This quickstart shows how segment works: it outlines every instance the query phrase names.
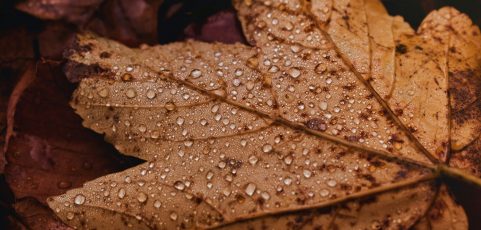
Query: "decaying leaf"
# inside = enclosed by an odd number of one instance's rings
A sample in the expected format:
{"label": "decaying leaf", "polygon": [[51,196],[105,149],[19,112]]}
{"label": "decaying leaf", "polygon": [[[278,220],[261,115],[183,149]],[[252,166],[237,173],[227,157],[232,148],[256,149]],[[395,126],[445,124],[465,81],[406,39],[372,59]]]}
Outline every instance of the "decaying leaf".
{"label": "decaying leaf", "polygon": [[[91,229],[107,225],[114,229],[129,227],[136,229],[212,228],[245,229],[279,228],[306,229],[386,228],[401,229],[437,225],[468,228],[464,211],[454,202],[444,186],[435,182],[441,173],[480,184],[479,179],[454,168],[447,167],[452,153],[469,149],[479,134],[479,106],[463,97],[459,89],[479,96],[479,89],[470,84],[479,81],[479,29],[465,16],[450,7],[429,14],[417,32],[399,17],[390,17],[377,0],[309,1],[296,0],[256,1],[234,1],[247,39],[252,46],[202,43],[193,41],[132,50],[118,43],[91,35],[80,35],[77,46],[70,51],[68,76],[83,78],[70,103],[84,120],[84,125],[105,136],[122,153],[147,160],[145,164],[89,182],[83,186],[47,201],[65,223],[78,228]],[[467,168],[478,167],[474,154],[467,152]],[[460,108],[474,109],[465,117]]]}
{"label": "decaying leaf", "polygon": [[38,64],[32,63],[23,73],[10,98],[9,105],[9,127],[8,144],[5,155],[8,163],[5,168],[5,178],[16,199],[18,200],[29,197],[36,198],[40,203],[45,203],[46,198],[55,194],[61,194],[72,187],[80,186],[84,182],[108,173],[120,171],[139,162],[128,162],[125,158],[115,157],[115,150],[103,142],[102,139],[80,125],[80,119],[69,108],[68,102],[73,89],[61,71],[61,66],[54,64]]}
{"label": "decaying leaf", "polygon": [[17,7],[18,9],[35,16],[43,19],[47,19],[51,20],[56,19],[64,19],[70,22],[77,23],[83,23],[89,19],[102,2],[102,0],[86,0],[82,1],[62,0],[51,1],[51,0],[46,1],[42,0],[28,0],[18,4]]}

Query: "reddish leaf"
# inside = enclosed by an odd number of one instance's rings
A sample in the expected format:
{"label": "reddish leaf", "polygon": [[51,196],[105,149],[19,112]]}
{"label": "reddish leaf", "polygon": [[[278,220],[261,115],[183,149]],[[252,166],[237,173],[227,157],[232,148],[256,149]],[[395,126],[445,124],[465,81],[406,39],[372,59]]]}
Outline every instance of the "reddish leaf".
{"label": "reddish leaf", "polygon": [[14,206],[15,210],[21,218],[23,223],[28,226],[28,229],[35,230],[49,229],[50,230],[69,230],[73,229],[66,225],[61,221],[54,215],[53,211],[47,208],[36,200],[31,198],[25,199],[16,202]]}
{"label": "reddish leaf", "polygon": [[61,73],[59,66],[43,64],[38,67],[37,77],[34,82],[22,95],[16,108],[14,127],[16,134],[10,141],[6,155],[8,164],[5,170],[6,178],[17,199],[30,196],[37,198],[39,202],[45,202],[46,197],[64,192],[68,188],[80,186],[84,182],[96,177],[120,170],[135,163],[135,161],[129,161],[116,155],[114,149],[103,142],[102,138],[81,127],[80,120],[67,105],[71,93],[72,87]]}
{"label": "reddish leaf", "polygon": [[132,46],[138,45],[144,43],[154,44],[157,40],[157,10],[162,0],[120,0],[118,1],[106,1],[99,9],[95,17],[87,24],[84,26],[89,30],[94,31],[101,35],[115,39]]}
{"label": "reddish leaf", "polygon": [[39,51],[42,57],[49,59],[55,59],[57,60],[62,58],[65,48],[69,46],[73,42],[76,29],[63,23],[54,22],[46,25],[45,29],[39,33],[38,37],[39,47]]}
{"label": "reddish leaf", "polygon": [[94,12],[103,0],[84,0],[80,1],[72,0],[59,0],[55,1],[33,0],[28,0],[18,4],[17,7],[18,9],[42,19],[55,20],[60,19],[64,19],[70,22],[77,23],[82,23],[86,21]]}
{"label": "reddish leaf", "polygon": [[186,37],[208,42],[212,42],[235,43],[237,42],[244,43],[246,42],[241,28],[234,11],[230,10],[226,11],[222,11],[213,15],[208,18],[205,23],[201,24],[194,23],[189,25],[185,30]]}

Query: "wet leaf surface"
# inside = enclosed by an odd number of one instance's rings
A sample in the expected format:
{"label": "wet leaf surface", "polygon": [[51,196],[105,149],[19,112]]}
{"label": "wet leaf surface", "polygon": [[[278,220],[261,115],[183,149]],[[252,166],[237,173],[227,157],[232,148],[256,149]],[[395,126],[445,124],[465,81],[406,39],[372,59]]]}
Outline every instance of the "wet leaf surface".
{"label": "wet leaf surface", "polygon": [[[39,57],[50,59],[61,60],[63,51],[73,40],[75,32],[86,28],[132,46],[142,43],[155,44],[157,39],[162,44],[187,38],[192,38],[203,41],[219,41],[225,43],[239,42],[246,43],[230,4],[223,1],[213,0],[202,4],[186,1],[166,1],[156,13],[157,1],[140,1],[104,1],[93,10],[94,1],[86,1],[79,3],[64,1],[55,1],[42,6],[37,5],[42,1],[24,1],[32,4],[28,13],[40,18],[57,13],[53,21],[38,20],[12,10],[14,6],[13,1],[0,2],[0,59],[1,63],[0,92],[0,107],[5,108],[8,98],[20,76],[26,71],[26,64]],[[44,186],[34,191],[26,185],[33,185],[28,173],[36,173],[36,170],[20,169],[23,175],[11,174],[6,176],[16,179],[13,187],[17,197],[28,197],[16,200],[2,177],[0,187],[0,229],[36,229],[44,224],[43,220],[55,220],[49,226],[61,226],[53,216],[53,212],[44,212],[45,207],[37,202],[24,202],[25,199],[32,201],[29,197],[37,197],[42,204],[44,197],[59,194],[60,189]],[[446,5],[451,5],[470,15],[479,26],[479,1],[438,1],[434,0],[412,1],[385,0],[384,2],[391,15],[402,14],[413,27],[417,27],[429,12]],[[477,190],[458,182],[448,184],[467,212],[471,229],[479,229],[479,202],[476,198]],[[479,175],[479,156],[479,139],[475,140],[471,144],[452,153],[451,165]],[[15,167],[22,168],[16,164],[26,165],[43,164],[32,168],[42,168],[48,161],[61,162],[66,158],[61,154],[49,155],[37,150],[36,158],[29,157],[31,148],[26,147],[16,154],[22,157],[12,163]],[[333,213],[338,213],[341,208],[326,207],[318,210],[315,215],[306,210],[300,215],[290,215],[296,219],[283,218],[282,214],[266,220],[274,226],[272,221],[280,218],[295,227],[303,226],[313,220],[313,215],[328,216]],[[57,91],[71,91],[74,86],[62,80],[54,88],[48,84],[38,92]],[[39,180],[51,185],[60,180],[71,180],[69,174],[52,176],[47,172]],[[436,209],[437,216],[444,216],[437,226],[455,226],[446,221],[445,209],[431,208],[430,214]],[[31,142],[20,134],[17,145],[30,146]],[[67,119],[62,124],[70,123],[70,127],[78,126],[80,119]],[[47,126],[41,135],[56,132],[55,126]],[[81,176],[72,188],[80,185],[89,178]],[[61,79],[60,68],[56,67],[50,70]],[[69,106],[58,106],[58,110],[70,111]],[[25,208],[15,210],[13,206],[16,202]],[[107,146],[99,140],[90,145]],[[424,218],[422,222],[431,225],[431,220]],[[100,169],[98,174],[92,173],[101,176],[107,171]],[[46,141],[40,138],[40,146],[45,146]],[[6,134],[4,121],[1,136]],[[0,118],[6,114],[3,108],[0,112]],[[32,84],[49,79],[43,77]],[[90,137],[75,142],[90,141]],[[38,123],[43,123],[43,118],[37,118]],[[474,84],[465,84],[469,90]],[[22,112],[31,113],[28,109],[21,109]],[[450,206],[447,210],[455,210],[458,208]],[[477,80],[471,73],[468,78]],[[46,63],[58,65],[58,61]],[[42,215],[46,218],[30,218]],[[66,96],[62,103],[68,103]],[[319,123],[309,123],[321,127]],[[42,100],[55,101],[51,98]],[[93,162],[97,155],[92,155]],[[20,100],[19,105],[24,106]],[[477,70],[474,75],[479,74]]]}
{"label": "wet leaf surface", "polygon": [[401,17],[390,17],[379,1],[236,1],[235,5],[249,45],[209,43],[191,41],[131,49],[116,42],[88,34],[80,35],[76,46],[69,50],[69,68],[66,74],[82,79],[70,103],[84,120],[83,125],[105,136],[120,152],[143,159],[148,162],[122,172],[101,177],[49,200],[49,204],[67,224],[81,228],[95,228],[108,224],[114,228],[225,228],[254,229],[275,226],[293,228],[402,228],[430,226],[449,226],[454,229],[468,228],[464,210],[455,203],[445,187],[435,181],[441,174],[480,184],[479,179],[463,171],[479,166],[475,160],[467,159],[468,166],[457,169],[444,166],[459,151],[471,147],[479,135],[479,111],[475,105],[472,113],[458,118],[460,108],[470,108],[473,103],[459,98],[458,88],[479,96],[479,88],[469,87],[470,79],[479,79],[479,29],[464,15],[450,7],[430,13],[415,32]]}

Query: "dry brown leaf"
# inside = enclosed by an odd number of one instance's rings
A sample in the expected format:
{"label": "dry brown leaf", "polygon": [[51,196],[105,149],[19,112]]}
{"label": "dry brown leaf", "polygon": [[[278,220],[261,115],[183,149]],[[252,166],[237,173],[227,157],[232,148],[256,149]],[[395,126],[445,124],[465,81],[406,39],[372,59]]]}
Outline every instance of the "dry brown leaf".
{"label": "dry brown leaf", "polygon": [[[479,29],[465,16],[451,8],[444,8],[429,15],[417,33],[399,17],[390,17],[377,0],[310,1],[292,0],[263,1],[247,0],[234,2],[247,39],[252,46],[202,43],[194,41],[137,49],[130,49],[118,43],[91,35],[80,35],[77,47],[71,50],[68,75],[73,78],[84,78],[74,94],[72,105],[84,121],[85,126],[105,135],[107,140],[123,153],[144,159],[148,162],[125,171],[99,178],[63,195],[49,199],[49,205],[67,224],[85,229],[98,228],[107,225],[113,229],[121,229],[129,226],[135,229],[212,228],[244,229],[279,228],[361,228],[406,228],[425,223],[448,223],[454,229],[468,228],[465,214],[441,185],[433,181],[441,175],[456,177],[481,185],[479,179],[458,169],[447,167],[452,150],[467,149],[479,133],[478,110],[463,99],[457,89],[464,89],[475,95],[479,95],[479,88],[470,88],[470,81],[458,79],[457,73],[470,72],[468,79],[477,79],[479,67]],[[458,108],[472,108],[476,111],[463,119],[458,118]],[[466,168],[479,167],[470,157]],[[437,211],[438,219],[434,222],[428,216]]]}

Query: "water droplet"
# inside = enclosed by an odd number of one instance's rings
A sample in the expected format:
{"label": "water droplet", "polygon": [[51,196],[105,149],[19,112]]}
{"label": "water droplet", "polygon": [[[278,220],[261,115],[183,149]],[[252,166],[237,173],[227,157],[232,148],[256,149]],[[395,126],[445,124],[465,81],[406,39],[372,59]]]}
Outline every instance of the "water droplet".
{"label": "water droplet", "polygon": [[275,73],[279,71],[279,68],[278,67],[274,65],[273,67],[272,65],[271,69],[270,67],[268,71],[271,73]]}
{"label": "water droplet", "polygon": [[327,110],[328,106],[328,103],[326,102],[321,102],[320,105],[321,110]]}
{"label": "water droplet", "polygon": [[227,164],[223,161],[220,161],[218,165],[219,168],[224,169],[226,165]]}
{"label": "water droplet", "polygon": [[175,110],[176,106],[173,102],[167,102],[165,105],[166,110],[171,111]]}
{"label": "water droplet", "polygon": [[81,205],[85,202],[86,198],[84,195],[80,194],[76,195],[74,199],[74,203],[78,205]]}
{"label": "water droplet", "polygon": [[265,144],[262,148],[262,150],[264,153],[268,153],[272,151],[273,147],[269,144]]}
{"label": "water droplet", "polygon": [[225,97],[226,95],[226,91],[223,89],[217,89],[212,91],[213,94],[218,96],[221,97]]}
{"label": "water droplet", "polygon": [[149,89],[146,94],[147,98],[150,99],[154,99],[156,96],[156,92],[154,90],[150,89]]}
{"label": "water droplet", "polygon": [[247,145],[247,140],[243,139],[240,141],[241,146],[244,147]]}
{"label": "water droplet", "polygon": [[241,80],[236,78],[236,80],[235,78],[232,82],[233,85],[237,87],[238,86],[240,85],[241,81]]}
{"label": "water droplet", "polygon": [[320,194],[323,198],[324,197],[328,196],[330,192],[326,189],[322,189],[320,192]]}
{"label": "water droplet", "polygon": [[139,124],[138,130],[141,132],[146,132],[147,129],[145,125],[141,124],[140,126]]}
{"label": "water droplet", "polygon": [[179,215],[175,212],[171,212],[170,217],[170,219],[174,221],[177,220],[178,216]]}
{"label": "water droplet", "polygon": [[278,144],[280,143],[281,139],[281,137],[280,136],[276,136],[274,140],[275,143]]}
{"label": "water droplet", "polygon": [[193,141],[189,140],[185,141],[184,142],[184,146],[189,147],[191,147],[193,145]]}
{"label": "water droplet", "polygon": [[176,122],[179,126],[183,125],[184,121],[185,120],[181,117],[178,117],[176,121]]}
{"label": "water droplet", "polygon": [[103,98],[107,97],[109,93],[109,90],[107,88],[103,88],[98,91],[98,95]]}
{"label": "water droplet", "polygon": [[255,84],[253,83],[255,82],[249,81],[246,83],[246,89],[250,91],[250,90],[254,89]]}
{"label": "water droplet", "polygon": [[74,218],[75,214],[72,212],[67,212],[67,215],[66,216],[68,220],[72,220]]}
{"label": "water droplet", "polygon": [[131,66],[127,66],[126,69],[127,72],[132,72],[134,68]]}
{"label": "water droplet", "polygon": [[155,131],[151,133],[151,138],[155,139],[159,138],[160,133],[158,132],[160,131]]}
{"label": "water droplet", "polygon": [[177,181],[174,183],[174,187],[178,190],[183,191],[185,188],[185,184],[181,181]]}
{"label": "water droplet", "polygon": [[123,189],[120,189],[118,193],[118,197],[121,199],[125,197],[126,193],[125,189],[121,188]]}
{"label": "water droplet", "polygon": [[256,189],[256,185],[252,183],[249,183],[246,187],[245,191],[247,195],[252,196],[254,193]]}
{"label": "water droplet", "polygon": [[180,150],[177,154],[179,155],[177,156],[183,157],[185,155],[184,151]]}
{"label": "water droplet", "polygon": [[154,207],[158,209],[159,208],[161,207],[161,202],[158,200],[156,200],[153,205]]}
{"label": "water droplet", "polygon": [[270,197],[269,193],[265,192],[262,192],[261,195],[262,198],[267,201],[268,199],[269,201]]}
{"label": "water droplet", "polygon": [[337,183],[336,181],[331,179],[332,180],[327,181],[327,185],[331,187],[335,187]]}
{"label": "water droplet", "polygon": [[258,158],[256,156],[252,155],[251,155],[248,160],[250,161],[248,162],[252,165],[254,165],[258,162]]}
{"label": "water droplet", "polygon": [[312,172],[309,170],[305,170],[307,169],[303,170],[303,174],[305,178],[310,178],[312,176]]}
{"label": "water droplet", "polygon": [[125,93],[128,98],[132,98],[136,97],[136,91],[132,88],[128,88],[130,89],[127,89],[126,93]]}
{"label": "water droplet", "polygon": [[293,53],[296,53],[300,51],[301,49],[299,46],[295,45],[291,46],[290,48]]}
{"label": "water droplet", "polygon": [[243,75],[243,70],[241,69],[236,69],[235,72],[235,76],[239,77]]}
{"label": "water droplet", "polygon": [[289,155],[290,156],[286,156],[284,159],[285,164],[287,165],[291,165],[293,161],[293,158]]}
{"label": "water droplet", "polygon": [[299,69],[295,68],[291,68],[289,71],[289,75],[293,78],[297,78],[301,75],[301,71]]}
{"label": "water droplet", "polygon": [[290,185],[292,183],[292,179],[290,177],[286,177],[283,181],[285,185]]}
{"label": "water droplet", "polygon": [[214,174],[212,171],[209,171],[206,176],[207,181],[208,180],[211,180],[213,178]]}
{"label": "water droplet", "polygon": [[192,78],[197,78],[201,77],[202,73],[200,70],[196,69],[192,70],[191,74],[190,74]]}
{"label": "water droplet", "polygon": [[141,192],[139,192],[139,194],[137,196],[137,200],[141,203],[147,202],[146,201],[148,197],[145,193]]}

